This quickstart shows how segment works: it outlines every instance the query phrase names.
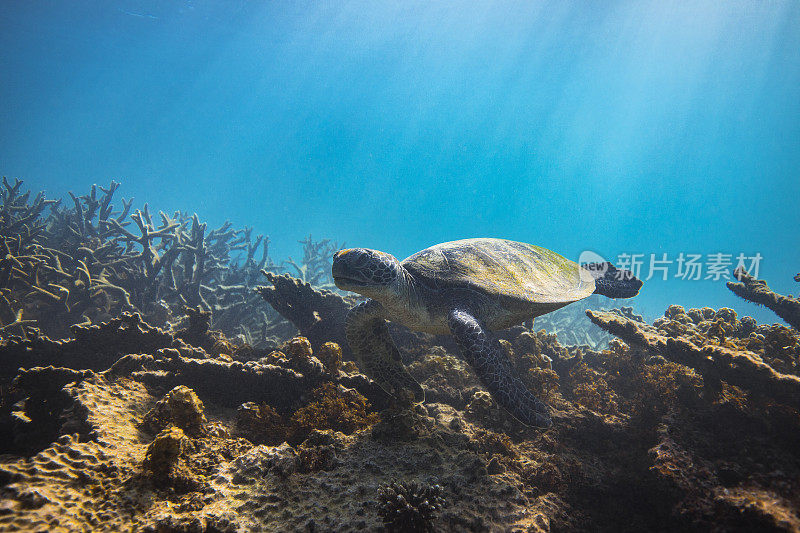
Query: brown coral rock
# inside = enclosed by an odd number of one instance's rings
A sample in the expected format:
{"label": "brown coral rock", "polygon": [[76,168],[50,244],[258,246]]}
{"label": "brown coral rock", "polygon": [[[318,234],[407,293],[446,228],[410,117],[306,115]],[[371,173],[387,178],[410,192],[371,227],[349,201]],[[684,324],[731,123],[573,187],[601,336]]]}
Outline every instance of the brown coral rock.
{"label": "brown coral rock", "polygon": [[[630,345],[643,348],[654,354],[660,355],[672,361],[692,367],[705,377],[711,379],[721,379],[740,387],[796,406],[800,405],[800,376],[778,372],[763,360],[761,356],[748,350],[719,344],[719,339],[715,342],[702,342],[704,338],[693,325],[693,319],[687,314],[680,312],[673,305],[665,315],[673,320],[655,327],[613,313],[587,311],[587,315],[594,323],[620,338]],[[718,322],[710,320],[709,329],[713,333],[713,327],[719,326]],[[714,312],[701,314],[707,321],[714,316]]]}
{"label": "brown coral rock", "polygon": [[316,289],[310,284],[288,275],[278,275],[262,270],[263,274],[273,286],[260,286],[255,289],[273,308],[293,324],[315,347],[332,340],[343,347],[347,346],[344,334],[344,323],[348,311],[355,302],[329,291]]}
{"label": "brown coral rock", "polygon": [[342,350],[340,346],[333,342],[326,342],[318,349],[318,356],[325,368],[326,372],[333,376],[337,376],[342,363]]}
{"label": "brown coral rock", "polygon": [[726,286],[738,296],[749,301],[766,306],[797,330],[800,330],[800,300],[791,297],[778,294],[771,290],[765,281],[756,279],[749,275],[745,269],[740,267],[735,270],[734,275],[740,282],[727,282]]}
{"label": "brown coral rock", "polygon": [[53,340],[34,331],[28,338],[14,337],[0,339],[0,377],[11,374],[21,367],[26,368],[49,365],[79,369],[104,370],[110,366],[122,355],[132,353],[153,352],[159,349],[175,347],[175,339],[170,333],[145,323],[139,313],[124,313],[101,324],[91,325],[76,325],[71,328],[73,339]]}
{"label": "brown coral rock", "polygon": [[321,430],[330,429],[347,434],[366,428],[378,422],[379,418],[378,414],[371,411],[371,407],[367,399],[356,391],[339,387],[331,383],[326,383],[311,392],[311,403],[295,411],[290,420],[293,427],[293,439],[298,442],[302,441],[314,429]]}
{"label": "brown coral rock", "polygon": [[148,412],[143,421],[143,426],[152,432],[156,433],[172,425],[183,430],[188,436],[197,437],[207,434],[207,421],[205,416],[203,403],[190,388],[180,385],[170,391]]}
{"label": "brown coral rock", "polygon": [[299,372],[311,380],[317,380],[321,378],[324,371],[323,366],[319,359],[313,356],[313,352],[310,341],[306,338],[301,336],[297,336],[289,340],[280,347],[280,351],[274,352],[269,356],[278,355],[284,353],[287,357],[289,367]]}
{"label": "brown coral rock", "polygon": [[189,442],[188,438],[180,428],[170,426],[157,434],[154,440],[147,448],[144,464],[148,469],[158,476],[168,475],[173,468],[177,465],[179,457],[183,453]]}
{"label": "brown coral rock", "polygon": [[306,360],[311,358],[313,354],[311,344],[307,338],[303,337],[294,337],[285,343],[283,349],[292,359],[302,360]]}
{"label": "brown coral rock", "polygon": [[276,412],[272,407],[265,403],[259,404],[249,402],[243,404],[237,409],[236,422],[236,434],[249,440],[255,444],[279,445],[288,439],[290,435],[290,427],[281,415]]}

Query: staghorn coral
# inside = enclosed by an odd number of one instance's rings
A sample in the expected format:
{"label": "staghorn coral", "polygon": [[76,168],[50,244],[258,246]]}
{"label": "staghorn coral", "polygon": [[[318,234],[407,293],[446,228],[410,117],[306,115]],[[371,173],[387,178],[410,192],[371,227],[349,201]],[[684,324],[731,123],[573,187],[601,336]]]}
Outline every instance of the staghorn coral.
{"label": "staghorn coral", "polygon": [[329,291],[338,291],[333,282],[331,273],[332,259],[335,252],[345,247],[344,243],[338,243],[325,239],[315,242],[310,235],[299,243],[303,245],[304,260],[299,265],[289,257],[283,264],[292,266],[301,282],[310,284]]}
{"label": "staghorn coral", "polygon": [[439,485],[430,485],[414,482],[403,484],[393,482],[380,488],[378,494],[380,505],[378,512],[387,530],[391,532],[426,532],[433,531],[437,514],[443,506],[442,489]]}
{"label": "staghorn coral", "polygon": [[0,201],[0,333],[26,334],[26,326],[35,325],[45,334],[54,337],[66,337],[72,324],[93,324],[108,320],[122,312],[139,312],[150,322],[163,327],[179,318],[184,306],[197,307],[212,313],[211,327],[252,346],[273,346],[291,334],[291,327],[253,292],[261,270],[278,271],[296,267],[313,283],[329,284],[328,252],[337,245],[327,240],[315,241],[309,236],[304,242],[304,261],[299,265],[290,260],[277,266],[269,257],[269,238],[262,235],[253,236],[252,228],[236,229],[228,222],[212,231],[195,216],[180,212],[151,214],[146,203],[142,209],[132,209],[133,200],[122,200],[122,209],[114,210],[114,195],[121,185],[113,180],[108,188],[92,186],[90,193],[79,196],[70,192],[71,207],[62,207],[61,201],[47,200],[42,192],[31,201],[30,192],[22,193],[19,179],[12,185],[4,178]]}
{"label": "staghorn coral", "polygon": [[609,302],[607,298],[596,295],[592,295],[585,299],[558,310],[536,318],[534,323],[537,330],[544,329],[549,333],[555,334],[560,342],[565,345],[581,345],[588,346],[593,349],[603,349],[613,337],[606,332],[593,327],[590,321],[586,319],[585,311],[591,309],[612,310],[606,307]]}
{"label": "staghorn coral", "polygon": [[[749,275],[743,267],[738,267],[733,273],[739,282],[726,282],[727,287],[738,296],[744,299],[769,308],[796,330],[800,330],[800,299],[784,296],[771,291],[765,281],[756,279]],[[798,281],[800,277],[799,273],[794,279]]]}

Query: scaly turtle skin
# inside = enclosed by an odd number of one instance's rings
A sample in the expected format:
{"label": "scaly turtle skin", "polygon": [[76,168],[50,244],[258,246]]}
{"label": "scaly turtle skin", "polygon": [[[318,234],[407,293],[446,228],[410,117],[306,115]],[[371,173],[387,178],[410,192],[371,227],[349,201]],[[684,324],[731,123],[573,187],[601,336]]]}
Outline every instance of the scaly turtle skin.
{"label": "scaly turtle skin", "polygon": [[629,272],[617,269],[608,262],[582,266],[546,249],[528,244],[499,239],[479,238],[443,243],[423,250],[400,262],[390,254],[370,249],[343,249],[334,256],[332,272],[336,286],[371,298],[352,309],[347,317],[346,336],[352,350],[375,381],[391,395],[403,389],[411,390],[418,401],[424,401],[424,391],[402,364],[400,354],[390,336],[386,320],[393,320],[415,330],[438,334],[452,334],[466,359],[498,403],[525,424],[546,427],[551,424],[548,407],[536,398],[514,374],[511,364],[490,331],[507,328],[552,311],[596,293],[615,298],[628,298],[636,295],[642,283]]}

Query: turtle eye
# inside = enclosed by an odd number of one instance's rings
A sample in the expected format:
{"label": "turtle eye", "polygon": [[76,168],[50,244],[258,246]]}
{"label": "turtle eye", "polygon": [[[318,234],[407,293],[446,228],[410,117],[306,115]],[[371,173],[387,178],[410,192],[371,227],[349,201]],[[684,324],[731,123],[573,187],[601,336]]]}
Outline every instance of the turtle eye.
{"label": "turtle eye", "polygon": [[354,267],[363,267],[371,259],[367,253],[361,253],[363,254],[359,254],[353,264]]}

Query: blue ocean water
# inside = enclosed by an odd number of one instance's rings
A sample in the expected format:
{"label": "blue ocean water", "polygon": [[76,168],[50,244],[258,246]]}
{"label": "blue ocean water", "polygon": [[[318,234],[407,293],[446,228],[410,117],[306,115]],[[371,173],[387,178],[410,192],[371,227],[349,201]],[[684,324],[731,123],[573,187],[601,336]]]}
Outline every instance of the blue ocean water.
{"label": "blue ocean water", "polygon": [[[793,275],[800,270],[800,5],[797,1],[589,2],[416,2],[66,1],[6,0],[0,6],[0,174],[25,180],[27,187],[58,197],[115,179],[124,183],[119,193],[157,209],[192,211],[215,227],[227,219],[270,236],[272,258],[301,255],[297,240],[309,235],[384,250],[402,258],[437,242],[476,236],[502,237],[542,245],[575,260],[588,249],[616,262],[641,254],[643,280],[648,277],[651,257],[665,260],[634,302],[638,310],[656,317],[669,305],[729,307],[771,323],[777,317],[736,298],[710,268],[715,263],[727,276],[739,256],[761,257],[757,274],[782,293],[798,293]],[[707,280],[681,279],[678,268],[679,255],[697,254]]]}

